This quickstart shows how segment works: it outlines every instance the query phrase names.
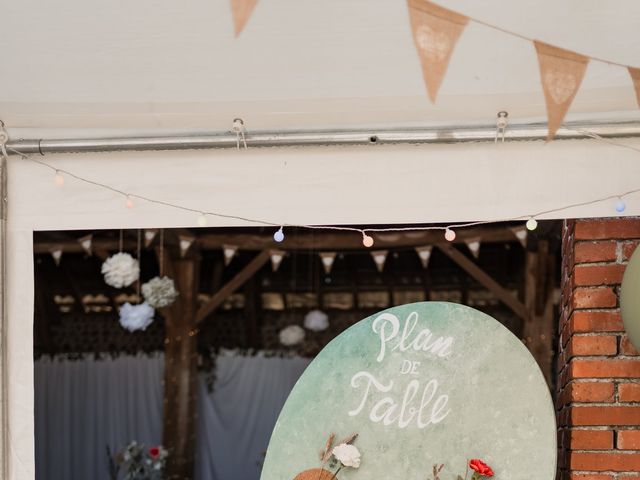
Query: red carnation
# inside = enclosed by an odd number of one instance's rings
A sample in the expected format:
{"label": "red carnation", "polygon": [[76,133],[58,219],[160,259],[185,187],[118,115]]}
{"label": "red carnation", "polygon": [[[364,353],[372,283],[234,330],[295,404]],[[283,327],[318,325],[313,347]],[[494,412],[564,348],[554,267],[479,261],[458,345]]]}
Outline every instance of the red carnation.
{"label": "red carnation", "polygon": [[494,473],[491,468],[485,463],[481,460],[477,459],[472,459],[469,463],[469,467],[480,475],[487,477],[493,477]]}
{"label": "red carnation", "polygon": [[160,450],[159,447],[150,447],[149,450],[149,455],[154,459],[158,458],[160,454]]}

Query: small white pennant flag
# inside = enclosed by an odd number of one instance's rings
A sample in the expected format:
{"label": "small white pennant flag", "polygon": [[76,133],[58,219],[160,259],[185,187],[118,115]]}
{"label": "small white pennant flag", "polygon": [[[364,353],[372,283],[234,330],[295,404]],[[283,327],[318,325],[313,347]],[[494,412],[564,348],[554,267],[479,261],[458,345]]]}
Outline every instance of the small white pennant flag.
{"label": "small white pennant flag", "polygon": [[63,247],[60,245],[51,248],[50,251],[56,265],[56,267],[60,265],[63,252]]}
{"label": "small white pennant flag", "polygon": [[286,252],[279,250],[272,250],[270,253],[271,257],[272,271],[275,272],[278,270],[284,257]]}
{"label": "small white pennant flag", "polygon": [[332,267],[334,263],[336,255],[336,252],[320,252],[319,254],[325,273],[325,274],[329,275],[332,269]]}
{"label": "small white pennant flag", "polygon": [[232,245],[223,245],[224,262],[225,266],[228,266],[236,254],[237,250],[238,250],[238,246]]}
{"label": "small white pennant flag", "polygon": [[519,226],[517,227],[512,227],[510,228],[512,232],[513,232],[515,236],[524,248],[526,248],[527,240],[527,230],[525,226]]}
{"label": "small white pennant flag", "polygon": [[425,270],[428,266],[433,247],[434,246],[428,245],[427,246],[417,247],[415,249],[419,257],[423,267]]}
{"label": "small white pennant flag", "polygon": [[92,254],[92,234],[90,234],[85,236],[78,239],[78,241],[83,249],[87,254],[91,256]]}
{"label": "small white pennant flag", "polygon": [[478,259],[479,255],[481,239],[480,237],[476,237],[465,240],[465,242],[467,245],[474,258]]}
{"label": "small white pennant flag", "polygon": [[148,248],[151,244],[155,238],[159,230],[155,229],[146,229],[144,232],[144,240],[145,248]]}
{"label": "small white pennant flag", "polygon": [[384,268],[386,261],[388,253],[388,250],[377,250],[379,251],[375,251],[371,252],[371,255],[376,265],[378,272],[382,272]]}
{"label": "small white pennant flag", "polygon": [[184,257],[194,242],[196,237],[180,235],[179,238],[180,253],[181,257]]}

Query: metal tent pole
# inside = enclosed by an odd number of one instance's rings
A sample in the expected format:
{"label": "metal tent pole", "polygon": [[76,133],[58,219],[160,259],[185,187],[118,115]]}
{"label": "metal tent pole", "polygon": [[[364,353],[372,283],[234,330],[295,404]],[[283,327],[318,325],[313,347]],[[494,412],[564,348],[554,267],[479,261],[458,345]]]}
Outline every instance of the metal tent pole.
{"label": "metal tent pole", "polygon": [[[496,127],[492,126],[455,128],[451,127],[420,129],[373,129],[320,131],[246,132],[246,142],[250,148],[267,147],[396,144],[428,144],[474,142],[493,142],[496,138]],[[11,139],[7,145],[8,153],[41,154],[94,152],[173,150],[235,148],[238,144],[238,138],[235,132],[221,132],[223,133],[189,135],[124,137],[73,139]],[[623,122],[621,123],[580,123],[568,124],[557,132],[556,139],[586,139],[595,134],[604,138],[625,137],[640,137],[640,122]],[[505,134],[505,141],[522,141],[545,140],[547,136],[546,124],[510,125]]]}

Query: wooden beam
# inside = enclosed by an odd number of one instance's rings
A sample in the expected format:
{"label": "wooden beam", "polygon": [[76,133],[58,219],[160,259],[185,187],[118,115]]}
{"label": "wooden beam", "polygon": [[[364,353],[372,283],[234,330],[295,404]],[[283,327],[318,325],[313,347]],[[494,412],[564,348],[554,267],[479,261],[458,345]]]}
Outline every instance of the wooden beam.
{"label": "wooden beam", "polygon": [[[165,327],[165,354],[163,420],[163,445],[169,449],[171,454],[168,458],[165,479],[182,479],[193,478],[193,473],[195,442],[195,421],[197,386],[197,326],[195,320],[196,311],[200,260],[195,254],[187,258],[177,259],[171,265],[172,275],[180,295],[171,307],[164,309]],[[165,262],[165,269],[169,270],[168,266]]]}
{"label": "wooden beam", "polygon": [[207,316],[213,312],[233,293],[240,287],[262,267],[270,258],[271,254],[269,250],[263,250],[233,278],[212,296],[212,297],[205,305],[201,306],[196,315],[196,320],[198,323],[203,321]]}
{"label": "wooden beam", "polygon": [[514,295],[499,284],[488,274],[462,253],[450,244],[438,244],[437,247],[459,266],[491,292],[501,301],[515,313],[520,317],[526,319],[526,311],[525,307]]}
{"label": "wooden beam", "polygon": [[[241,249],[259,251],[276,248],[287,250],[363,250],[362,239],[359,234],[352,232],[301,232],[296,235],[287,235],[281,244],[274,244],[272,232],[262,233],[229,233],[222,230],[206,230],[207,234],[196,231],[188,231],[191,235],[195,236],[201,250],[220,250],[225,245],[238,245]],[[407,248],[439,243],[442,239],[442,231],[414,231],[412,232],[373,233],[376,248]],[[512,231],[504,227],[485,227],[460,228],[454,243],[463,243],[470,238],[481,237],[483,243],[512,242],[517,241]],[[49,253],[52,247],[61,245],[66,253],[80,253],[85,252],[76,239],[52,237],[41,233],[34,240],[34,250],[35,254]],[[93,250],[115,251],[119,249],[119,241],[114,239],[93,238]],[[125,237],[123,249],[131,251],[136,249],[136,241]],[[177,237],[166,235],[165,242],[167,246],[177,244]]]}
{"label": "wooden beam", "polygon": [[551,385],[553,370],[553,346],[555,325],[553,300],[555,263],[555,257],[550,250],[548,240],[539,240],[537,251],[527,251],[526,255],[525,276],[525,304],[528,315],[525,319],[523,336],[526,345],[537,362],[550,387]]}

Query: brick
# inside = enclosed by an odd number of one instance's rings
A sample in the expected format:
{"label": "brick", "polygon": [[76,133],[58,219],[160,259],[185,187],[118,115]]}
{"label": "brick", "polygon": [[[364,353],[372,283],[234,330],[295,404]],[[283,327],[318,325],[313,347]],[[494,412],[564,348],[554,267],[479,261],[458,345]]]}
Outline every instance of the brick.
{"label": "brick", "polygon": [[575,264],[584,263],[608,262],[617,260],[617,254],[616,249],[617,245],[615,241],[606,241],[602,242],[580,242],[575,244],[574,257]]}
{"label": "brick", "polygon": [[570,371],[569,375],[573,378],[640,378],[640,359],[578,359],[570,361]]}
{"label": "brick", "polygon": [[617,337],[614,335],[602,335],[592,336],[576,335],[571,338],[569,345],[570,356],[606,355],[615,355],[617,352]]}
{"label": "brick", "polygon": [[620,402],[640,402],[640,383],[622,383],[618,385],[618,397]]}
{"label": "brick", "polygon": [[615,311],[616,312],[581,312],[574,312],[571,321],[571,329],[575,332],[604,332],[623,331],[624,329],[623,323],[619,312]]}
{"label": "brick", "polygon": [[570,433],[570,450],[608,450],[613,448],[613,431],[607,430],[572,430]]}
{"label": "brick", "polygon": [[640,454],[612,453],[594,453],[572,452],[569,461],[569,466],[572,470],[630,472],[640,470]]}
{"label": "brick", "polygon": [[622,244],[622,260],[627,261],[630,259],[636,249],[636,248],[640,242],[626,242]]}
{"label": "brick", "polygon": [[640,430],[626,430],[618,432],[617,441],[617,448],[627,450],[640,450]]}
{"label": "brick", "polygon": [[640,355],[638,351],[625,334],[621,339],[620,346],[620,354],[634,356]]}
{"label": "brick", "polygon": [[575,240],[589,240],[612,239],[625,239],[640,238],[640,219],[627,219],[609,219],[587,220],[581,220],[576,222],[574,234]]}
{"label": "brick", "polygon": [[573,296],[572,306],[574,309],[597,308],[608,308],[615,307],[617,303],[617,297],[613,289],[604,287],[598,288],[592,288],[580,287],[575,289]]}
{"label": "brick", "polygon": [[613,402],[614,398],[614,386],[613,382],[572,382],[567,387],[567,392],[568,400],[574,402]]}
{"label": "brick", "polygon": [[574,285],[579,286],[617,285],[621,283],[626,266],[621,264],[613,264],[609,265],[579,265],[574,268]]}
{"label": "brick", "polygon": [[570,371],[569,375],[573,378],[640,378],[640,359],[582,359],[578,358],[570,361]]}
{"label": "brick", "polygon": [[573,406],[570,415],[571,424],[575,426],[609,426],[614,425],[631,426],[640,425],[640,406]]}
{"label": "brick", "polygon": [[584,474],[570,473],[570,480],[613,480],[614,476],[611,474]]}

